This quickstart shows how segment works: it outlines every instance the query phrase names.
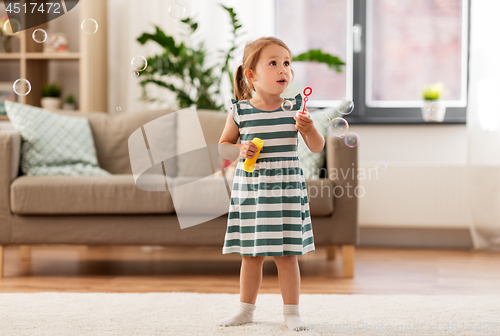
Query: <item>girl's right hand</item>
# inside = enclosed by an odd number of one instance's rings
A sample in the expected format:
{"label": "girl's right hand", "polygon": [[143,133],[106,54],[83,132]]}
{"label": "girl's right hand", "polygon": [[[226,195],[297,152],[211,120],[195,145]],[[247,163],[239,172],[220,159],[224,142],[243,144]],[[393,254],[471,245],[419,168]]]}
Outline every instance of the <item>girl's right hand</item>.
{"label": "girl's right hand", "polygon": [[241,155],[244,159],[251,158],[255,155],[258,150],[257,146],[251,141],[247,141],[246,143],[240,146],[240,151]]}

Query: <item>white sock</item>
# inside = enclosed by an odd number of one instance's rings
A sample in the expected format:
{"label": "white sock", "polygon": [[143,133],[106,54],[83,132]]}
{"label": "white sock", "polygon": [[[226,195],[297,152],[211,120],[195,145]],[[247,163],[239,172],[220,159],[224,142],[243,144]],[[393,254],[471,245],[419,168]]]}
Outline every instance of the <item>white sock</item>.
{"label": "white sock", "polygon": [[235,314],[227,318],[220,321],[219,324],[221,326],[236,326],[241,324],[248,323],[253,321],[253,313],[256,308],[256,305],[244,302],[240,302],[239,311]]}
{"label": "white sock", "polygon": [[307,324],[301,320],[299,313],[298,305],[284,305],[283,312],[285,320],[285,322],[288,328],[292,331],[302,331],[307,329],[308,324]]}

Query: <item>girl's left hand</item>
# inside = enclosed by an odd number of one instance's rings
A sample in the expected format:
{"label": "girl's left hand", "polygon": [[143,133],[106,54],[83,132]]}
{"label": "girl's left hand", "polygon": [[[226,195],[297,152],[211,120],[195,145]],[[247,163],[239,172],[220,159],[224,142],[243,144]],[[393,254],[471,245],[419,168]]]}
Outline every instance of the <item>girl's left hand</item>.
{"label": "girl's left hand", "polygon": [[314,127],[312,119],[308,117],[303,115],[298,115],[300,116],[294,116],[294,120],[296,121],[296,129],[302,133],[303,134],[308,134],[313,128]]}

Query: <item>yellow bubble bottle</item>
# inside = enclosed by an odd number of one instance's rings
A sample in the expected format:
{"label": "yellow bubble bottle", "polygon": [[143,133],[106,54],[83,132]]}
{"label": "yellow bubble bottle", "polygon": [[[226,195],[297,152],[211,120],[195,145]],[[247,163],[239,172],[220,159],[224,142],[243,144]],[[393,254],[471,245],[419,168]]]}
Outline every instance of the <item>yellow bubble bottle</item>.
{"label": "yellow bubble bottle", "polygon": [[255,165],[256,161],[263,146],[264,142],[259,138],[253,138],[252,142],[256,145],[258,150],[252,158],[247,158],[244,162],[243,169],[247,172],[253,172]]}

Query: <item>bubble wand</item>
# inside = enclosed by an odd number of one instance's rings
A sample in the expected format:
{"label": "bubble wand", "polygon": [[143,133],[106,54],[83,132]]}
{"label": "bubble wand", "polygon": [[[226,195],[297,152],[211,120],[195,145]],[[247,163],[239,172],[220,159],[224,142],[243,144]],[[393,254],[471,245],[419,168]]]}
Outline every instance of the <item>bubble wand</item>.
{"label": "bubble wand", "polygon": [[306,116],[307,116],[307,113],[305,112],[306,104],[307,100],[308,102],[308,97],[312,92],[312,88],[308,87],[306,87],[303,92],[304,96],[305,95],[304,99],[304,103],[302,111],[299,110],[297,113],[297,115],[300,114]]}

